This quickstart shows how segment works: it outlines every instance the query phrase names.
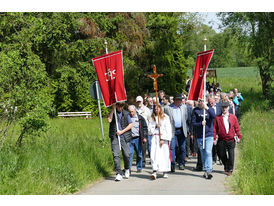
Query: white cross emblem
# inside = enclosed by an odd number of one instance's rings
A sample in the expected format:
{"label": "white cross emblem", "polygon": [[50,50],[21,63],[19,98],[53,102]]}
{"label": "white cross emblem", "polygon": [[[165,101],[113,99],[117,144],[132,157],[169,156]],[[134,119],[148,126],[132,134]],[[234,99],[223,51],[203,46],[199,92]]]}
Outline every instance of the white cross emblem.
{"label": "white cross emblem", "polygon": [[109,67],[107,74],[106,72],[105,74],[107,77],[106,82],[107,80],[107,82],[116,78],[116,70],[111,71]]}
{"label": "white cross emblem", "polygon": [[202,68],[200,68],[201,72],[200,77],[202,77],[204,73],[205,66],[204,64]]}

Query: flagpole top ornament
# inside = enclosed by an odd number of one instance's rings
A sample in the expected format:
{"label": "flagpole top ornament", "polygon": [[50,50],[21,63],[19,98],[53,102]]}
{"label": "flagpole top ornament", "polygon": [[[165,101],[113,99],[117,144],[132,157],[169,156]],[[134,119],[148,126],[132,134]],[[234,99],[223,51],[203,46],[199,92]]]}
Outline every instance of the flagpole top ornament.
{"label": "flagpole top ornament", "polygon": [[104,44],[106,45],[105,51],[106,49],[106,54],[108,54],[108,44],[106,40],[105,40]]}

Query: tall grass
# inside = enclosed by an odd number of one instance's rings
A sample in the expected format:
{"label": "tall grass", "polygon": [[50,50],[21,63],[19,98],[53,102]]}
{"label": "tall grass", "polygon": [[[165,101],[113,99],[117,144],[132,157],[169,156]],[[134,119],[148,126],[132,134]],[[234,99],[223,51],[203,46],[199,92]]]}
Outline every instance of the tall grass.
{"label": "tall grass", "polygon": [[273,110],[270,110],[270,102],[264,98],[261,88],[261,82],[257,68],[248,67],[250,68],[221,68],[217,69],[218,81],[222,87],[223,91],[229,91],[236,87],[242,94],[244,98],[241,110],[242,115],[241,122],[242,141],[239,145],[239,155],[237,159],[236,169],[233,176],[228,180],[235,194],[247,194],[245,195],[257,194],[272,195],[274,190],[273,181],[274,183],[274,156],[273,152],[274,142],[273,136],[274,132],[274,122]]}
{"label": "tall grass", "polygon": [[[13,146],[5,146],[0,152],[0,194],[67,194],[75,192],[84,187],[88,184],[104,176],[108,176],[112,173],[113,165],[112,156],[108,137],[102,138],[98,119],[87,120],[83,119],[54,119],[50,121],[51,128],[47,133],[39,137],[31,138],[24,141],[22,148],[19,149]],[[107,130],[106,120],[104,123],[105,131]]]}
{"label": "tall grass", "polygon": [[239,161],[237,161],[237,165],[235,173],[232,177],[230,181],[232,188],[236,194],[241,194],[250,195],[254,194],[261,195],[273,195],[274,191],[274,156],[273,151],[274,141],[273,136],[274,132],[273,111],[263,111],[259,109],[253,108],[251,110],[245,113],[242,119],[241,124],[241,129],[243,136],[243,140],[241,143],[240,148]]}

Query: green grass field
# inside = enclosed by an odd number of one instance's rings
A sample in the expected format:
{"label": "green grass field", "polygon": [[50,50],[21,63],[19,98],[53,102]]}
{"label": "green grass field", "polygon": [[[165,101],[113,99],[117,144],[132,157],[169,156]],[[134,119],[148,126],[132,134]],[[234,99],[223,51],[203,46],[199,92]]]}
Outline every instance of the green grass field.
{"label": "green grass field", "polygon": [[274,181],[274,158],[273,151],[274,141],[273,137],[274,131],[274,118],[273,120],[274,112],[272,111],[261,111],[260,109],[256,110],[256,108],[245,113],[241,121],[241,129],[243,136],[243,142],[239,145],[240,149],[240,152],[237,163],[237,167],[235,173],[230,180],[230,184],[235,194],[252,195],[254,194],[259,195],[273,195],[274,187],[273,185]]}
{"label": "green grass field", "polygon": [[[113,166],[112,156],[108,137],[102,138],[100,127],[99,119],[97,118],[91,120],[79,119],[53,119],[50,123],[50,128],[48,132],[40,137],[35,137],[25,140],[21,149],[12,146],[3,148],[0,152],[0,194],[34,194],[68,194],[73,193],[81,189],[87,185],[103,177],[109,176],[112,172]],[[104,120],[104,130],[107,131],[108,125]]]}

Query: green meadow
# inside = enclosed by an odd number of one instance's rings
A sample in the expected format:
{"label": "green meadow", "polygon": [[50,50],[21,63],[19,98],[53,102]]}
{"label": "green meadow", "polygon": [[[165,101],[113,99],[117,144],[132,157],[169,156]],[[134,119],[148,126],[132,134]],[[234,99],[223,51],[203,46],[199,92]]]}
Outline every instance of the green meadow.
{"label": "green meadow", "polygon": [[[38,136],[25,138],[20,149],[14,146],[18,136],[16,129],[5,146],[0,151],[0,194],[4,195],[45,194],[43,195],[64,194],[72,194],[82,189],[104,177],[107,177],[113,174],[113,163],[109,138],[108,137],[108,124],[105,118],[103,121],[104,125],[105,138],[101,137],[100,122],[98,118],[89,119],[71,118],[67,119],[59,118],[55,118],[50,121],[50,127],[47,132]],[[234,194],[273,194],[273,148],[273,110],[269,110],[269,102],[264,100],[260,87],[260,81],[258,70],[252,67],[246,68],[217,68],[217,74],[218,80],[224,92],[228,92],[235,87],[241,92],[244,98],[242,109],[241,131],[243,135],[242,142],[237,146],[239,150],[239,154],[236,159],[237,165],[234,174],[228,180],[231,189]]]}
{"label": "green meadow", "polygon": [[[22,195],[27,194],[38,195],[70,194],[76,192],[81,189],[103,177],[106,177],[112,174],[113,164],[111,151],[108,137],[102,138],[100,127],[100,122],[98,118],[90,119],[89,120],[76,118],[70,119],[57,118],[59,119],[51,119],[49,131],[39,137],[33,137],[25,140],[22,145],[22,148],[19,149],[12,144],[3,148],[0,152],[0,194],[18,194]],[[104,130],[108,131],[108,126],[104,119]]]}

